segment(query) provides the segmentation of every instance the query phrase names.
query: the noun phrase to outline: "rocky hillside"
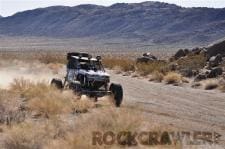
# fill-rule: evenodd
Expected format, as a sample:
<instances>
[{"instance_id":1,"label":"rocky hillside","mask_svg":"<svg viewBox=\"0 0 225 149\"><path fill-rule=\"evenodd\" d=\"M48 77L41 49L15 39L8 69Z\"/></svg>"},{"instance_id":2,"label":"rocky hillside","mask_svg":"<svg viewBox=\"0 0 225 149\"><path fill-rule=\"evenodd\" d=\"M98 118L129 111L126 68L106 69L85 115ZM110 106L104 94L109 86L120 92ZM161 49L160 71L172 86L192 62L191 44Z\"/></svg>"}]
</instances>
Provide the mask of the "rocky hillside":
<instances>
[{"instance_id":1,"label":"rocky hillside","mask_svg":"<svg viewBox=\"0 0 225 149\"><path fill-rule=\"evenodd\" d=\"M130 4L120 3L107 7L94 5L83 5L72 7L58 6L43 8L21 12L9 17L2 18L0 21L0 35L21 36L31 36L64 37L68 38L75 37L94 37L100 39L109 39L118 38L133 39L156 44L178 44L189 43L197 45L207 44L224 37L225 33L225 9L201 8L184 8L171 4L156 2L145 2L141 3Z\"/></svg>"}]
</instances>

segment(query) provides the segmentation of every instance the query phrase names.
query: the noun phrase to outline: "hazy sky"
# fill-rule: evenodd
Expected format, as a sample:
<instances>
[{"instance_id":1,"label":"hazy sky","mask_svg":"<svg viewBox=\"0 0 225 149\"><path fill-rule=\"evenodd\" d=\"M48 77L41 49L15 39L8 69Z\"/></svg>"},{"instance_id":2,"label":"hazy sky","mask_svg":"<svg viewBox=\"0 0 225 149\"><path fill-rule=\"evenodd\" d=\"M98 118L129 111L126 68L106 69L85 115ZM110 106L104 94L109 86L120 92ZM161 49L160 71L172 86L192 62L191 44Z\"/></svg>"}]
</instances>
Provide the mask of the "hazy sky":
<instances>
[{"instance_id":1,"label":"hazy sky","mask_svg":"<svg viewBox=\"0 0 225 149\"><path fill-rule=\"evenodd\" d=\"M9 16L17 12L42 7L52 6L56 5L73 6L81 4L95 4L108 6L114 3L123 3L121 2L130 3L135 3L145 1L147 0L0 0L0 15L5 16ZM225 7L225 0L154 0L156 1L160 1L177 4L181 6L188 7L213 7L220 8Z\"/></svg>"}]
</instances>

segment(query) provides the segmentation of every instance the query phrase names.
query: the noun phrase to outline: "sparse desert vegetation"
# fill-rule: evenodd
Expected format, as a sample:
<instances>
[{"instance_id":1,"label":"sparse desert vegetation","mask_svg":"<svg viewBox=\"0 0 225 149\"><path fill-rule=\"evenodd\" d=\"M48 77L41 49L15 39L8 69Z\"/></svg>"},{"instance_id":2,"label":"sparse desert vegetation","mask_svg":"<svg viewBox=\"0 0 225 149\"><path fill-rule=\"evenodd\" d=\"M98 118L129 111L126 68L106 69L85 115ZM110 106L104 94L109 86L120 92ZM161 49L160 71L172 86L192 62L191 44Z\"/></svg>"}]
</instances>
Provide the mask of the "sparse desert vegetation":
<instances>
[{"instance_id":1,"label":"sparse desert vegetation","mask_svg":"<svg viewBox=\"0 0 225 149\"><path fill-rule=\"evenodd\" d=\"M182 58L177 60L177 63L180 68L180 69L184 69L197 70L201 69L206 65L207 59L203 54L196 55L192 54L188 55L190 56L184 57Z\"/></svg>"},{"instance_id":2,"label":"sparse desert vegetation","mask_svg":"<svg viewBox=\"0 0 225 149\"><path fill-rule=\"evenodd\" d=\"M18 60L13 60L10 65L11 56L8 56L4 61L0 61L0 67L2 72L8 68L10 70L8 74L15 78L8 86L0 90L0 127L2 138L0 136L0 145L6 149L23 148L31 149L72 148L105 148L110 146L105 145L101 146L92 146L92 132L97 131L112 131L116 133L122 131L141 131L145 130L149 131L170 130L177 130L176 126L170 125L160 124L150 117L146 117L146 111L136 108L138 107L131 108L123 106L119 109L113 108L108 100L104 100L97 103L85 97L80 99L71 91L61 91L53 87L49 86L49 81L42 79L41 74L45 73L50 78L55 75L59 75L64 67L64 63L61 59L53 58L48 61L48 56L44 56L39 60L25 59L29 56L22 57ZM192 78L185 79L178 70L171 69L170 62L164 61L152 62L140 64L136 63L134 59L116 58L103 58L104 65L111 69L117 69L122 73L131 71L131 75L144 76L151 80L149 81L161 82L165 84L171 84L178 85L183 82L188 83ZM212 89L217 88L223 90L223 81L211 81L207 82L201 81L197 82L205 89ZM168 146L168 148L181 148L180 144L173 146ZM189 65L189 62L178 63L183 66ZM115 143L111 148L123 147ZM16 76L10 74L17 72ZM189 67L195 66L194 62ZM165 114L158 113L160 116ZM15 77L17 76L23 76L25 77ZM154 113L154 107L152 112Z\"/></svg>"},{"instance_id":3,"label":"sparse desert vegetation","mask_svg":"<svg viewBox=\"0 0 225 149\"><path fill-rule=\"evenodd\" d=\"M179 74L175 72L169 72L168 74L164 76L164 79L167 84L177 84L181 82L182 80L182 76Z\"/></svg>"},{"instance_id":4,"label":"sparse desert vegetation","mask_svg":"<svg viewBox=\"0 0 225 149\"><path fill-rule=\"evenodd\" d=\"M127 108L115 109L117 108L110 107L110 102L106 101L102 102L98 105L88 98L79 98L71 91L61 91L49 85L50 84L46 80L40 81L24 78L15 78L6 89L0 89L0 125L2 137L0 140L0 147L7 149L25 149L60 148L64 147L69 148L88 148L93 147L92 142L92 132L97 131L113 131L116 133L120 131L132 131L141 130L142 125L152 126L154 122L147 121L144 117L140 116L142 112ZM17 66L22 65L27 66L22 62L16 62ZM107 146L98 146L96 148L103 148ZM116 144L111 147L115 147L119 146ZM50 68L47 63L45 67ZM34 63L39 65L39 61Z\"/></svg>"},{"instance_id":5,"label":"sparse desert vegetation","mask_svg":"<svg viewBox=\"0 0 225 149\"><path fill-rule=\"evenodd\" d=\"M187 149L191 148L202 149L220 149L225 147L225 40L224 36L225 32L225 8L219 9L215 8L199 7L188 8L167 3L149 1L138 3L117 3L110 6L103 6L88 4L82 4L78 6L53 6L20 12L5 17L4 12L0 16L0 149L104 149L109 148L116 149L120 148ZM6 7L13 4L4 2Z\"/></svg>"},{"instance_id":6,"label":"sparse desert vegetation","mask_svg":"<svg viewBox=\"0 0 225 149\"><path fill-rule=\"evenodd\" d=\"M158 61L154 62L144 63L145 64L141 63L137 64L136 69L137 67L137 72L141 73L140 74L145 76L152 73L157 71L158 72L165 73L169 71L168 68L168 63L167 63L163 61Z\"/></svg>"},{"instance_id":7,"label":"sparse desert vegetation","mask_svg":"<svg viewBox=\"0 0 225 149\"><path fill-rule=\"evenodd\" d=\"M123 71L135 71L135 61L131 59L123 58L114 58L110 57L112 58L108 57L110 58L103 58L103 63L105 66L106 67L110 69L114 69L115 68L119 69Z\"/></svg>"},{"instance_id":8,"label":"sparse desert vegetation","mask_svg":"<svg viewBox=\"0 0 225 149\"><path fill-rule=\"evenodd\" d=\"M21 79L15 79L13 83L11 84L10 89L13 92L18 92L23 99L23 100L27 101L27 108L32 111L33 111L37 114L42 115L49 117L51 115L55 115L64 113L81 112L86 111L90 108L95 106L94 105L91 101L92 100L79 100L79 98L71 91L63 91L63 92L49 85L48 83L44 82L39 82L35 83L29 80Z\"/></svg>"},{"instance_id":9,"label":"sparse desert vegetation","mask_svg":"<svg viewBox=\"0 0 225 149\"><path fill-rule=\"evenodd\" d=\"M150 81L162 82L163 78L164 78L164 74L158 71L154 71L150 77L150 78L149 82Z\"/></svg>"},{"instance_id":10,"label":"sparse desert vegetation","mask_svg":"<svg viewBox=\"0 0 225 149\"><path fill-rule=\"evenodd\" d=\"M98 146L93 146L92 139L93 132L104 132L111 131L115 133L118 133L122 131L129 131L133 132L137 131L152 130L156 131L162 127L150 121L140 112L133 109L125 108L118 109L107 106L97 109L94 103L89 99L78 100L76 96L72 92L68 91L62 92L52 87L49 87L46 83L42 82L35 83L31 81L23 79L15 79L9 90L1 90L0 107L8 108L8 106L3 104L4 100L9 100L13 99L14 100L9 102L20 103L15 107L17 112L22 111L25 113L24 118L22 121L8 123L0 122L1 133L5 134L2 142L0 142L0 146L7 149L21 149L28 148L26 149L59 148L66 148L70 149L77 148L104 148L108 145ZM84 115L79 113L87 112L87 110L91 113ZM115 144L111 147L117 148L118 144ZM164 130L170 129L164 126L162 126ZM23 108L21 110L21 104L23 104ZM9 92L13 94L8 94ZM90 111L93 107L94 109Z\"/></svg>"},{"instance_id":11,"label":"sparse desert vegetation","mask_svg":"<svg viewBox=\"0 0 225 149\"><path fill-rule=\"evenodd\" d=\"M220 80L219 83L219 89L223 92L225 92L225 80Z\"/></svg>"},{"instance_id":12,"label":"sparse desert vegetation","mask_svg":"<svg viewBox=\"0 0 225 149\"><path fill-rule=\"evenodd\" d=\"M210 90L215 89L219 87L219 83L218 80L214 79L210 79L205 81L204 82L205 87L203 87L207 90Z\"/></svg>"}]
</instances>

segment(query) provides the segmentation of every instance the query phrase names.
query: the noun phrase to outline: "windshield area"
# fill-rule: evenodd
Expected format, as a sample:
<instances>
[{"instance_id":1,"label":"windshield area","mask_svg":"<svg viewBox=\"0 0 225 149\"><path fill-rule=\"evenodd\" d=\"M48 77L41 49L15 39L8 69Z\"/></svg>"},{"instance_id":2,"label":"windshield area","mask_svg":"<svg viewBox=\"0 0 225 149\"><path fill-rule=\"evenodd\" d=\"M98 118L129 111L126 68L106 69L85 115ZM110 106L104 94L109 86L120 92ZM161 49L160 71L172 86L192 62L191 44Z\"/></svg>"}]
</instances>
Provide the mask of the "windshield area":
<instances>
[{"instance_id":1,"label":"windshield area","mask_svg":"<svg viewBox=\"0 0 225 149\"><path fill-rule=\"evenodd\" d=\"M79 64L78 68L86 70L102 71L104 71L104 69L100 61L86 60L79 60L79 63L78 66Z\"/></svg>"},{"instance_id":2,"label":"windshield area","mask_svg":"<svg viewBox=\"0 0 225 149\"><path fill-rule=\"evenodd\" d=\"M70 69L81 69L88 70L101 71L105 71L103 66L102 65L101 61L94 60L84 59L71 59L68 61L67 68Z\"/></svg>"}]
</instances>

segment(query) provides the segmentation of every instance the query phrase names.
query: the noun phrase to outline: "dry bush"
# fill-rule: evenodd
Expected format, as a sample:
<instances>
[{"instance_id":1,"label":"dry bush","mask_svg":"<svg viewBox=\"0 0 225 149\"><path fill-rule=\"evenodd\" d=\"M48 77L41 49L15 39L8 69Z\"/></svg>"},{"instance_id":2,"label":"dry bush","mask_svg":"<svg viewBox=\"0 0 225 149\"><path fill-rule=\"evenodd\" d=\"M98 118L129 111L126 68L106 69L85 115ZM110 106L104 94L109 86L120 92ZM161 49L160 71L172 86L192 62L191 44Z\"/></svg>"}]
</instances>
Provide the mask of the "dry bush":
<instances>
[{"instance_id":1,"label":"dry bush","mask_svg":"<svg viewBox=\"0 0 225 149\"><path fill-rule=\"evenodd\" d=\"M218 88L223 92L225 92L225 85L222 85Z\"/></svg>"},{"instance_id":2,"label":"dry bush","mask_svg":"<svg viewBox=\"0 0 225 149\"><path fill-rule=\"evenodd\" d=\"M168 71L167 67L168 69L168 67L166 62L160 61L155 61L157 62L142 63L140 63L136 64L136 72L137 70L140 74L145 76L152 73L157 71L160 72L164 73Z\"/></svg>"},{"instance_id":3,"label":"dry bush","mask_svg":"<svg viewBox=\"0 0 225 149\"><path fill-rule=\"evenodd\" d=\"M4 142L4 147L7 149L39 149L44 147L45 146L54 139L63 138L70 129L68 125L64 122L58 119L59 118L55 118L47 121L37 122L27 122L16 125L14 125L11 127L6 129L5 132L6 134L7 132L7 136Z\"/></svg>"},{"instance_id":4,"label":"dry bush","mask_svg":"<svg viewBox=\"0 0 225 149\"><path fill-rule=\"evenodd\" d=\"M219 80L218 78L218 82L219 86L218 89L223 92L225 92L225 78L220 78Z\"/></svg>"},{"instance_id":5,"label":"dry bush","mask_svg":"<svg viewBox=\"0 0 225 149\"><path fill-rule=\"evenodd\" d=\"M182 78L183 77L179 74L175 72L170 72L165 76L164 77L164 81L168 84L176 84L181 82Z\"/></svg>"},{"instance_id":6,"label":"dry bush","mask_svg":"<svg viewBox=\"0 0 225 149\"><path fill-rule=\"evenodd\" d=\"M92 113L89 115L85 117L80 118L77 122L74 129L68 135L64 140L60 140L60 144L58 141L57 145L52 144L53 146L47 148L66 148L70 149L79 148L99 148L99 146L93 146L92 143L92 133L98 131L103 133L109 131L111 131L115 133L115 134L122 131L129 131L133 132L137 131L143 122L143 120L142 116L140 116L139 112L127 109L126 109L106 108L108 109L103 109L100 111ZM103 145L102 148L106 147L110 147L112 148L114 146L107 146Z\"/></svg>"},{"instance_id":7,"label":"dry bush","mask_svg":"<svg viewBox=\"0 0 225 149\"><path fill-rule=\"evenodd\" d=\"M72 105L71 100L62 96L61 93L53 91L50 92L42 94L42 97L35 97L30 100L29 100L28 104L28 108L33 111L38 112L36 113L42 114L48 117L49 115L53 115L58 114L68 113L72 112Z\"/></svg>"},{"instance_id":8,"label":"dry bush","mask_svg":"<svg viewBox=\"0 0 225 149\"><path fill-rule=\"evenodd\" d=\"M120 58L103 58L102 63L103 61L104 66L110 69L112 69L116 67L121 67L119 68L123 71L134 71L135 69L135 61L131 60L132 59Z\"/></svg>"},{"instance_id":9,"label":"dry bush","mask_svg":"<svg viewBox=\"0 0 225 149\"><path fill-rule=\"evenodd\" d=\"M162 82L163 78L164 78L164 74L160 72L156 71L154 71L151 75L149 82L150 81Z\"/></svg>"},{"instance_id":10,"label":"dry bush","mask_svg":"<svg viewBox=\"0 0 225 149\"><path fill-rule=\"evenodd\" d=\"M5 148L8 149L40 149L43 144L45 137L43 130L33 124L31 124L33 125L24 123L12 127L7 133L8 133L8 136L4 143Z\"/></svg>"},{"instance_id":11,"label":"dry bush","mask_svg":"<svg viewBox=\"0 0 225 149\"><path fill-rule=\"evenodd\" d=\"M88 109L96 107L95 103L93 102L89 99L84 99L86 100L76 100L73 104L73 112L76 113L85 113L89 110Z\"/></svg>"},{"instance_id":12,"label":"dry bush","mask_svg":"<svg viewBox=\"0 0 225 149\"><path fill-rule=\"evenodd\" d=\"M180 69L184 69L197 70L204 68L205 64L206 66L207 59L203 54L195 55L191 55L191 54L187 56L179 59L178 58L177 63Z\"/></svg>"},{"instance_id":13,"label":"dry bush","mask_svg":"<svg viewBox=\"0 0 225 149\"><path fill-rule=\"evenodd\" d=\"M31 110L46 116L48 117L51 115L61 114L66 113L84 113L88 111L88 109L93 108L95 107L95 103L93 101L89 100L79 100L77 96L76 97L72 91L68 91L62 92L54 88L50 91L45 93L40 94L40 95L35 97L28 101L28 106Z\"/></svg>"},{"instance_id":14,"label":"dry bush","mask_svg":"<svg viewBox=\"0 0 225 149\"><path fill-rule=\"evenodd\" d=\"M0 90L0 124L5 122L5 114L4 116L5 110L5 105L4 105L6 100L7 100L8 95L6 91L2 90Z\"/></svg>"},{"instance_id":15,"label":"dry bush","mask_svg":"<svg viewBox=\"0 0 225 149\"><path fill-rule=\"evenodd\" d=\"M7 91L0 89L0 106L3 105L4 101L5 101L7 96L8 96Z\"/></svg>"},{"instance_id":16,"label":"dry bush","mask_svg":"<svg viewBox=\"0 0 225 149\"><path fill-rule=\"evenodd\" d=\"M23 93L27 90L33 85L30 80L27 80L23 78L18 78L14 79L14 80L10 85L10 90L13 91Z\"/></svg>"},{"instance_id":17,"label":"dry bush","mask_svg":"<svg viewBox=\"0 0 225 149\"><path fill-rule=\"evenodd\" d=\"M219 87L219 83L217 79L208 79L210 80L205 80L204 83L204 89L207 90L211 90L215 89Z\"/></svg>"},{"instance_id":18,"label":"dry bush","mask_svg":"<svg viewBox=\"0 0 225 149\"><path fill-rule=\"evenodd\" d=\"M28 80L20 79L16 79L11 85L10 89L13 91L19 92L23 98L27 101L27 105L30 110L41 115L48 116L58 114L74 112L74 111L79 112L83 112L94 106L93 102L89 100L85 101L79 101L77 96L71 91L65 91L63 92L55 88L44 82L39 82L35 83Z\"/></svg>"},{"instance_id":19,"label":"dry bush","mask_svg":"<svg viewBox=\"0 0 225 149\"><path fill-rule=\"evenodd\" d=\"M115 108L103 108L99 111L96 111L84 117L80 117L79 121L76 122L73 130L71 130L65 138L66 139L61 139L53 142L46 148L55 149L65 148L69 149L80 148L86 149L91 148L123 148L126 146L120 145L116 142L112 145L100 145L102 146L92 144L92 140L94 132L99 132L103 134L104 133L109 131L114 133L115 135L121 132L130 132L135 133L133 132L150 131L154 131L159 132L169 130L171 129L168 127L163 127L160 125L150 121L149 118L144 117L142 112L130 109L124 108L117 109ZM124 144L127 138L124 135ZM135 145L131 143L130 146ZM139 145L134 147L140 147ZM174 148L173 144L171 148ZM145 146L148 147L150 146Z\"/></svg>"},{"instance_id":20,"label":"dry bush","mask_svg":"<svg viewBox=\"0 0 225 149\"><path fill-rule=\"evenodd\" d=\"M24 121L26 113L25 112L20 110L20 99L19 95L14 93L7 90L4 90L0 89L0 124L3 123L8 124L6 125L11 125L13 123L19 123Z\"/></svg>"}]
</instances>

